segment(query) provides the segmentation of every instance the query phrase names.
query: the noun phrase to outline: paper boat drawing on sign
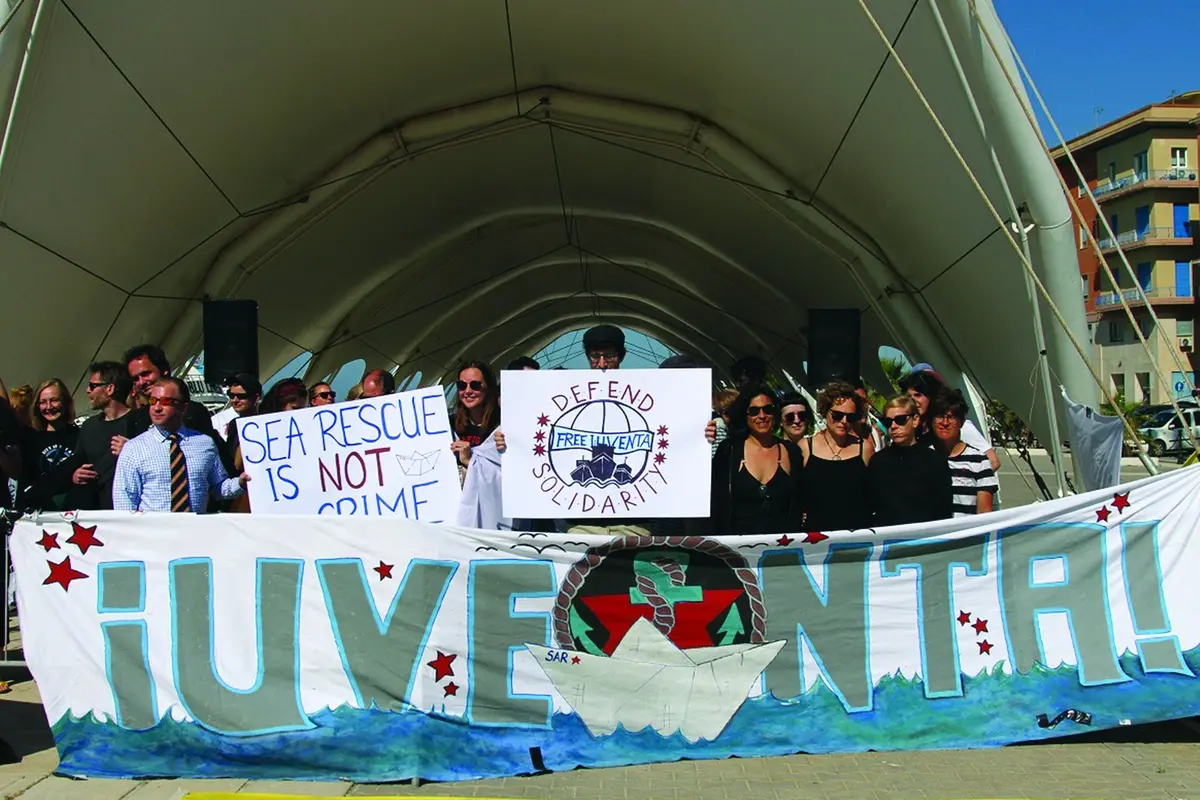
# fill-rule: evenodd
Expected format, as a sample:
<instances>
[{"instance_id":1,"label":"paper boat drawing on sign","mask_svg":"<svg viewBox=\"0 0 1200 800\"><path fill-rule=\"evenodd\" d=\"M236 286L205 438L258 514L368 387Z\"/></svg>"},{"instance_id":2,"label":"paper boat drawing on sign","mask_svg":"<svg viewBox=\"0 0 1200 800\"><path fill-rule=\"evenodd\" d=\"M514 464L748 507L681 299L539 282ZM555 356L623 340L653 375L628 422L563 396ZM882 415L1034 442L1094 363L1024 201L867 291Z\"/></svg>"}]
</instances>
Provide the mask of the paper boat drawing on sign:
<instances>
[{"instance_id":1,"label":"paper boat drawing on sign","mask_svg":"<svg viewBox=\"0 0 1200 800\"><path fill-rule=\"evenodd\" d=\"M650 727L665 737L678 732L690 742L716 739L747 697L756 680L787 642L782 640L763 644L738 644L681 650L644 617L634 624L610 656L552 649L533 644L526 645L564 700L569 703L593 736L610 735L620 726L631 733Z\"/></svg>"},{"instance_id":2,"label":"paper boat drawing on sign","mask_svg":"<svg viewBox=\"0 0 1200 800\"><path fill-rule=\"evenodd\" d=\"M410 455L395 455L396 459L404 475L411 477L420 477L433 471L437 462L440 450L433 450L427 453L419 453L415 452Z\"/></svg>"}]
</instances>

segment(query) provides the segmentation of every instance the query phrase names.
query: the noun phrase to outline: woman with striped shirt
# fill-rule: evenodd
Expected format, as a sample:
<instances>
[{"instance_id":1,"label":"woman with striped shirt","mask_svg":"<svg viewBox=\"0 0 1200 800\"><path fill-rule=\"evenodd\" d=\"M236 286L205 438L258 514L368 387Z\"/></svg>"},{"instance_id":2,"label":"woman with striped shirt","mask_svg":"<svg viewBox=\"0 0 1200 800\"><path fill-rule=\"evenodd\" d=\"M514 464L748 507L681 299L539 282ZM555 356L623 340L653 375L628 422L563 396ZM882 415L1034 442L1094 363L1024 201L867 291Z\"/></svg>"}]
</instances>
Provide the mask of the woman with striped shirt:
<instances>
[{"instance_id":1,"label":"woman with striped shirt","mask_svg":"<svg viewBox=\"0 0 1200 800\"><path fill-rule=\"evenodd\" d=\"M963 424L967 415L967 405L961 391L942 389L931 402L932 429L938 445L949 461L955 518L993 511L995 494L998 490L998 481L986 454L963 441L961 437Z\"/></svg>"}]
</instances>

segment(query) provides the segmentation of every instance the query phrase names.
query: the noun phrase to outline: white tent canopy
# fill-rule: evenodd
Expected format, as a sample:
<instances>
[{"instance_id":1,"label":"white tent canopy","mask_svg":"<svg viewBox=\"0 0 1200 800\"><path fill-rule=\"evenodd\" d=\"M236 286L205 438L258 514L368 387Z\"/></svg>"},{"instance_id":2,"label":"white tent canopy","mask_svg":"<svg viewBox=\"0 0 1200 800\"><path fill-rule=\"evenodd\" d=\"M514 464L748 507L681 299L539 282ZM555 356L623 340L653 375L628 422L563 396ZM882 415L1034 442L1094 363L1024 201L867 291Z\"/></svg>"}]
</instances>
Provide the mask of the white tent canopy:
<instances>
[{"instance_id":1,"label":"white tent canopy","mask_svg":"<svg viewBox=\"0 0 1200 800\"><path fill-rule=\"evenodd\" d=\"M200 349L200 298L255 298L260 304L260 352L265 376L305 349L316 353L309 374L324 375L353 358L433 382L466 356L505 361L599 318L639 330L724 368L737 356L755 352L798 375L806 355L805 311L812 306L861 308L865 377L878 379L876 349L888 343L956 378L968 367L985 393L1024 411L1035 404L1030 378L1039 358L1024 273L1004 227L997 225L857 1L802 0L756 3L524 0L208 2L173 0L23 0L0 40L0 86L12 106L0 161L0 246L5 304L0 374L11 385L59 374L74 388L92 357L111 357L140 341L160 342L176 362ZM965 0L871 0L868 5L1002 215L1014 217L1001 180L1038 225L1031 234L1035 266L1080 341L1087 337L1068 212L1053 170ZM1092 400L1096 389L1061 327L1047 321L1050 365L1075 399ZM1003 34L988 1L975 0L989 31ZM1044 404L1030 422L1044 433Z\"/></svg>"}]
</instances>

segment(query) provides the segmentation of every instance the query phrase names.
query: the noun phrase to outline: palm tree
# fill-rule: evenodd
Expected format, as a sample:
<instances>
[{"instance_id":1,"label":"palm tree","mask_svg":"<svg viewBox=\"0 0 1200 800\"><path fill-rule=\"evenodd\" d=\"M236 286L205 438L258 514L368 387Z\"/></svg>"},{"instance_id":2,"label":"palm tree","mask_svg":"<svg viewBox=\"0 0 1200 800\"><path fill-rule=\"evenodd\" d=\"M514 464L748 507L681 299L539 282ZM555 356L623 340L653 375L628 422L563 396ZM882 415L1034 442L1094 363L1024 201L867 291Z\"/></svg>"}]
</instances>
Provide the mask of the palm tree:
<instances>
[{"instance_id":1,"label":"palm tree","mask_svg":"<svg viewBox=\"0 0 1200 800\"><path fill-rule=\"evenodd\" d=\"M895 392L900 393L900 381L907 374L908 370L907 364L903 360L892 357L881 357L880 362L881 367L885 375L891 384Z\"/></svg>"}]
</instances>

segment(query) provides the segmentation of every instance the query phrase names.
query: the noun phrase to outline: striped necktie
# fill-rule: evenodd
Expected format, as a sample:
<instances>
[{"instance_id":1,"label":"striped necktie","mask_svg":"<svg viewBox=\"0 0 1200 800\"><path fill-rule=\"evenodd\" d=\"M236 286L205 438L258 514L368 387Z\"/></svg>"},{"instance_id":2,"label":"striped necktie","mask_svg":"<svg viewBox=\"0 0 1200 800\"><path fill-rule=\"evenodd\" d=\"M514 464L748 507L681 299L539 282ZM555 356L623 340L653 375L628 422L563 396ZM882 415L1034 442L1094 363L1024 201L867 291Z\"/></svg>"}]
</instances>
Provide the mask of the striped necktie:
<instances>
[{"instance_id":1,"label":"striped necktie","mask_svg":"<svg viewBox=\"0 0 1200 800\"><path fill-rule=\"evenodd\" d=\"M173 433L168 436L170 443L171 480L171 511L177 513L187 513L191 511L189 495L186 461L180 443L181 437L179 433Z\"/></svg>"}]
</instances>

